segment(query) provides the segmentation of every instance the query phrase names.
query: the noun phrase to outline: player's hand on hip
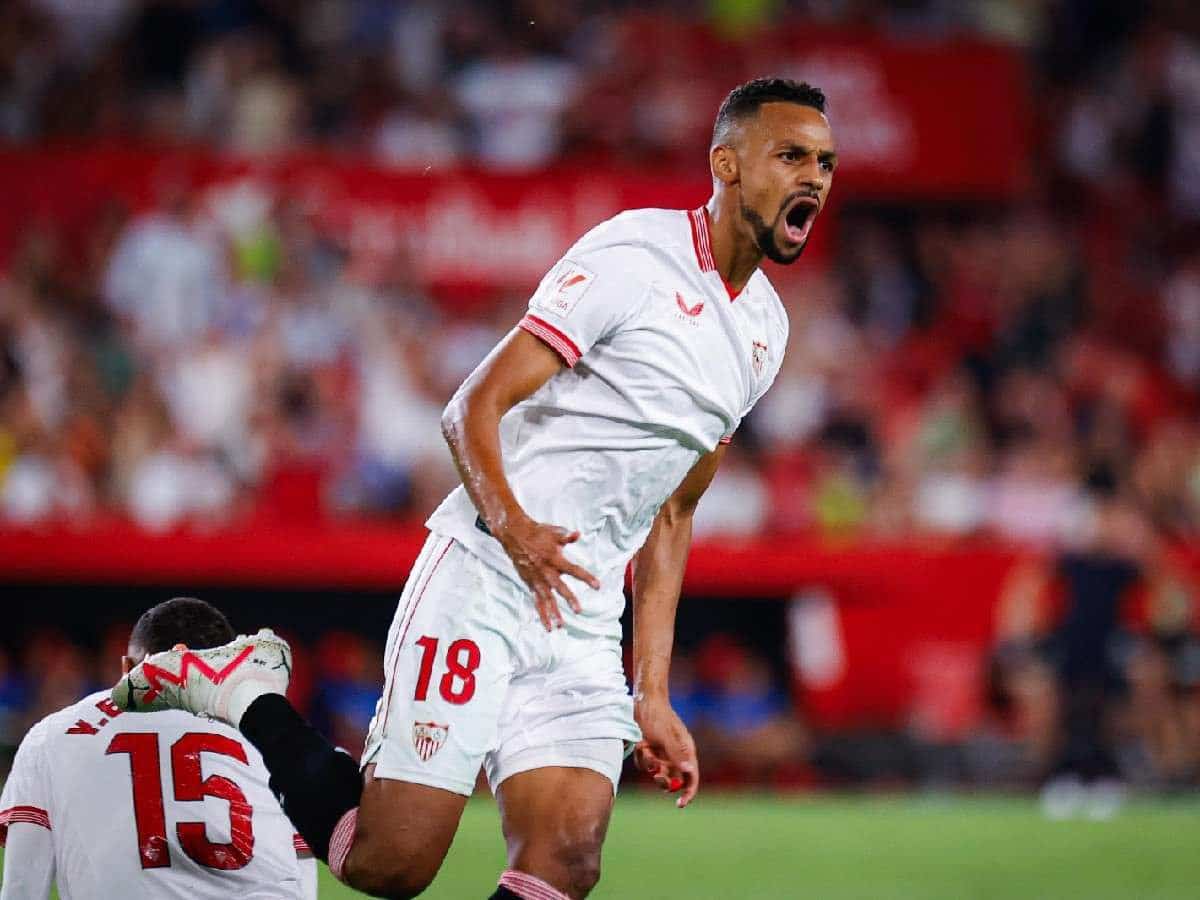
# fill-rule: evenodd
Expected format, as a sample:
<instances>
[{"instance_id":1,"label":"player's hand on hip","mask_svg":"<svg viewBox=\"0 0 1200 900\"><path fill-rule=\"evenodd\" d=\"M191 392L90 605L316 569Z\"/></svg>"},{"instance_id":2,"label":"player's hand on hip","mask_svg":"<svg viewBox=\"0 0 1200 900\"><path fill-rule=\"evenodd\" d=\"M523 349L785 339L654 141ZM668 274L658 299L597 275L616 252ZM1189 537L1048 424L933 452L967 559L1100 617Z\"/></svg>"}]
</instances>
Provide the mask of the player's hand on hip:
<instances>
[{"instance_id":1,"label":"player's hand on hip","mask_svg":"<svg viewBox=\"0 0 1200 900\"><path fill-rule=\"evenodd\" d=\"M595 576L566 558L563 548L579 539L581 533L528 519L510 524L499 538L519 575L533 593L539 617L548 631L564 625L557 598L562 598L577 614L583 611L577 598L563 580L563 575L569 575L598 590L601 584Z\"/></svg>"},{"instance_id":2,"label":"player's hand on hip","mask_svg":"<svg viewBox=\"0 0 1200 900\"><path fill-rule=\"evenodd\" d=\"M682 791L675 804L681 809L687 806L697 794L700 780L697 755L692 735L666 700L639 702L635 707L635 717L642 731L643 739L635 746L634 755L636 765L651 776L659 787L670 793Z\"/></svg>"}]
</instances>

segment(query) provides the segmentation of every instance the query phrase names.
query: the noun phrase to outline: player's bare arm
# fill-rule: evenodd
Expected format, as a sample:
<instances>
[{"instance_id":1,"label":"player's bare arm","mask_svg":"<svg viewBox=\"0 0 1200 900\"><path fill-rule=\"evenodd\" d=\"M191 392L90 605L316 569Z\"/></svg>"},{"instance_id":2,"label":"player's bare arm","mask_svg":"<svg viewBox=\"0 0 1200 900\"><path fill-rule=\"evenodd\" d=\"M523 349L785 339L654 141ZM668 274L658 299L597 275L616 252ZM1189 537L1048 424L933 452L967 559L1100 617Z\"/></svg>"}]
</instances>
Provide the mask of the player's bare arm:
<instances>
[{"instance_id":1,"label":"player's bare arm","mask_svg":"<svg viewBox=\"0 0 1200 900\"><path fill-rule=\"evenodd\" d=\"M582 611L578 599L561 578L564 572L599 590L600 582L590 573L567 559L562 548L579 539L579 532L535 521L521 508L503 471L499 432L500 420L510 409L528 397L565 366L558 355L543 342L521 330L513 330L464 382L447 406L442 418L442 430L463 483L483 522L506 551L518 573L533 593L540 618L547 630L564 624L555 595L562 597L576 612Z\"/></svg>"},{"instance_id":2,"label":"player's bare arm","mask_svg":"<svg viewBox=\"0 0 1200 900\"><path fill-rule=\"evenodd\" d=\"M669 670L673 644L676 610L691 540L693 515L699 501L717 471L726 446L721 445L700 459L660 510L645 543L634 559L633 598L633 637L635 717L644 735L635 752L638 765L653 776L659 785L668 791L683 790L677 804L682 809L695 797L699 786L699 771L693 738L670 705L668 691Z\"/></svg>"}]
</instances>

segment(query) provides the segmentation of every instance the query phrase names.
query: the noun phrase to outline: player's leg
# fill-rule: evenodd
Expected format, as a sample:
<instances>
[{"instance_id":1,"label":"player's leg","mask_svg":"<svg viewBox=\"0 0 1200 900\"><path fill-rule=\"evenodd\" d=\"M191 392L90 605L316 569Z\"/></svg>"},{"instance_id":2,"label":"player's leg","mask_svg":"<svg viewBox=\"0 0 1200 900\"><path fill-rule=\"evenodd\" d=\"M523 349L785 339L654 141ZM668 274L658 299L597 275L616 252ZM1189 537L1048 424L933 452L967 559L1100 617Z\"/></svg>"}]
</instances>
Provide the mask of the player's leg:
<instances>
[{"instance_id":1,"label":"player's leg","mask_svg":"<svg viewBox=\"0 0 1200 900\"><path fill-rule=\"evenodd\" d=\"M330 831L327 858L332 874L356 889L385 897L416 897L436 875L455 833L467 797L472 793L483 756L494 745L496 728L512 669L504 603L491 601L491 571L456 542L434 535L427 543L402 596L390 631L384 657L385 685L370 727L362 761L367 777L351 807L345 795L336 802L344 809ZM297 768L295 762L287 760L287 739L266 729L250 739L267 741L279 758L266 761L285 770ZM290 780L316 808L328 779L315 772L306 786ZM281 781L277 786L289 815L297 801ZM323 816L320 827L329 827L329 817Z\"/></svg>"},{"instance_id":2,"label":"player's leg","mask_svg":"<svg viewBox=\"0 0 1200 900\"><path fill-rule=\"evenodd\" d=\"M360 808L341 825L331 844L330 868L352 886L393 896L415 896L435 875L452 840L467 797L472 793L484 755L495 745L497 722L506 697L513 667L510 634L515 626L517 607L494 593L501 577L457 543L442 538L431 541L432 555L427 574L413 579L411 595L401 602L385 651L385 686L369 731L363 762L368 776Z\"/></svg>"},{"instance_id":3,"label":"player's leg","mask_svg":"<svg viewBox=\"0 0 1200 900\"><path fill-rule=\"evenodd\" d=\"M354 832L334 836L334 859L339 879L358 890L376 896L395 898L417 897L433 881L456 833L467 798L464 794L421 784L374 777L374 764L365 769L365 783L359 806L343 827Z\"/></svg>"},{"instance_id":4,"label":"player's leg","mask_svg":"<svg viewBox=\"0 0 1200 900\"><path fill-rule=\"evenodd\" d=\"M519 898L548 898L547 885L562 896L578 900L587 896L600 878L601 850L613 804L613 784L609 777L587 768L565 767L544 767L518 773L504 780L497 793L508 857L509 870L501 877L500 886Z\"/></svg>"},{"instance_id":5,"label":"player's leg","mask_svg":"<svg viewBox=\"0 0 1200 900\"><path fill-rule=\"evenodd\" d=\"M498 748L485 758L485 767L501 810L510 869L502 876L497 898L580 898L586 896L599 878L601 850L626 749L641 736L632 718L632 701L625 684L618 635L600 637L578 633L569 626L550 635L526 632L544 646L532 654L536 664L512 680L500 722Z\"/></svg>"},{"instance_id":6,"label":"player's leg","mask_svg":"<svg viewBox=\"0 0 1200 900\"><path fill-rule=\"evenodd\" d=\"M271 775L271 786L296 828L338 879L365 894L393 898L415 897L427 887L439 869L455 833L467 798L465 793L415 783L374 777L374 764L360 774L358 765L348 754L333 747L295 712L281 695L268 694L253 703L242 720L242 731L259 750Z\"/></svg>"}]
</instances>

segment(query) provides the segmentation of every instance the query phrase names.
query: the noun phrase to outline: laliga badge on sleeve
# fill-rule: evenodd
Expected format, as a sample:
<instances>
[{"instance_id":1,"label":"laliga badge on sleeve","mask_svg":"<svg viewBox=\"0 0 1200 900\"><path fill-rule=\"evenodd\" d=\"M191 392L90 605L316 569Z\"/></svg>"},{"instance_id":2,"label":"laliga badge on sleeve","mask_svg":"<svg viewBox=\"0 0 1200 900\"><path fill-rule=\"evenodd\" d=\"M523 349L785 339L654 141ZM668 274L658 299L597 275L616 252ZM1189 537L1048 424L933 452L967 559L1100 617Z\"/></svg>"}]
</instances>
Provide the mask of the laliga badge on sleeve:
<instances>
[{"instance_id":1,"label":"laliga badge on sleeve","mask_svg":"<svg viewBox=\"0 0 1200 900\"><path fill-rule=\"evenodd\" d=\"M594 273L575 262L564 260L553 271L550 277L543 282L534 298L532 305L566 319L596 279Z\"/></svg>"}]
</instances>

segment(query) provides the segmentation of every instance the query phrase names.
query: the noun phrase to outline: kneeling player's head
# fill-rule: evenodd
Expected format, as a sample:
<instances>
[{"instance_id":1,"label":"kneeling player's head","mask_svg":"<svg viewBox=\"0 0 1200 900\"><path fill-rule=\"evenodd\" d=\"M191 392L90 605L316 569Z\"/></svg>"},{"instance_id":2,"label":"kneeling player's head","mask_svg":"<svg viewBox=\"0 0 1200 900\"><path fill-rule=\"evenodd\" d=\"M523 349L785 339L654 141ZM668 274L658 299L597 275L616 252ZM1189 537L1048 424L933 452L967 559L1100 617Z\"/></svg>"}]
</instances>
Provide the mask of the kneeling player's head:
<instances>
[{"instance_id":1,"label":"kneeling player's head","mask_svg":"<svg viewBox=\"0 0 1200 900\"><path fill-rule=\"evenodd\" d=\"M778 263L791 264L802 254L814 222L824 204L832 183L836 157L831 128L825 114L824 92L807 84L779 78L761 78L739 85L726 97L717 114L710 153L710 164L717 194L730 193L728 201L740 216L739 224L764 256Z\"/></svg>"},{"instance_id":2,"label":"kneeling player's head","mask_svg":"<svg viewBox=\"0 0 1200 900\"><path fill-rule=\"evenodd\" d=\"M215 647L232 641L236 635L228 620L222 612L207 602L194 598L179 597L160 603L143 613L133 628L129 642L126 671L149 655L167 650L180 643L194 649L201 649Z\"/></svg>"}]
</instances>

